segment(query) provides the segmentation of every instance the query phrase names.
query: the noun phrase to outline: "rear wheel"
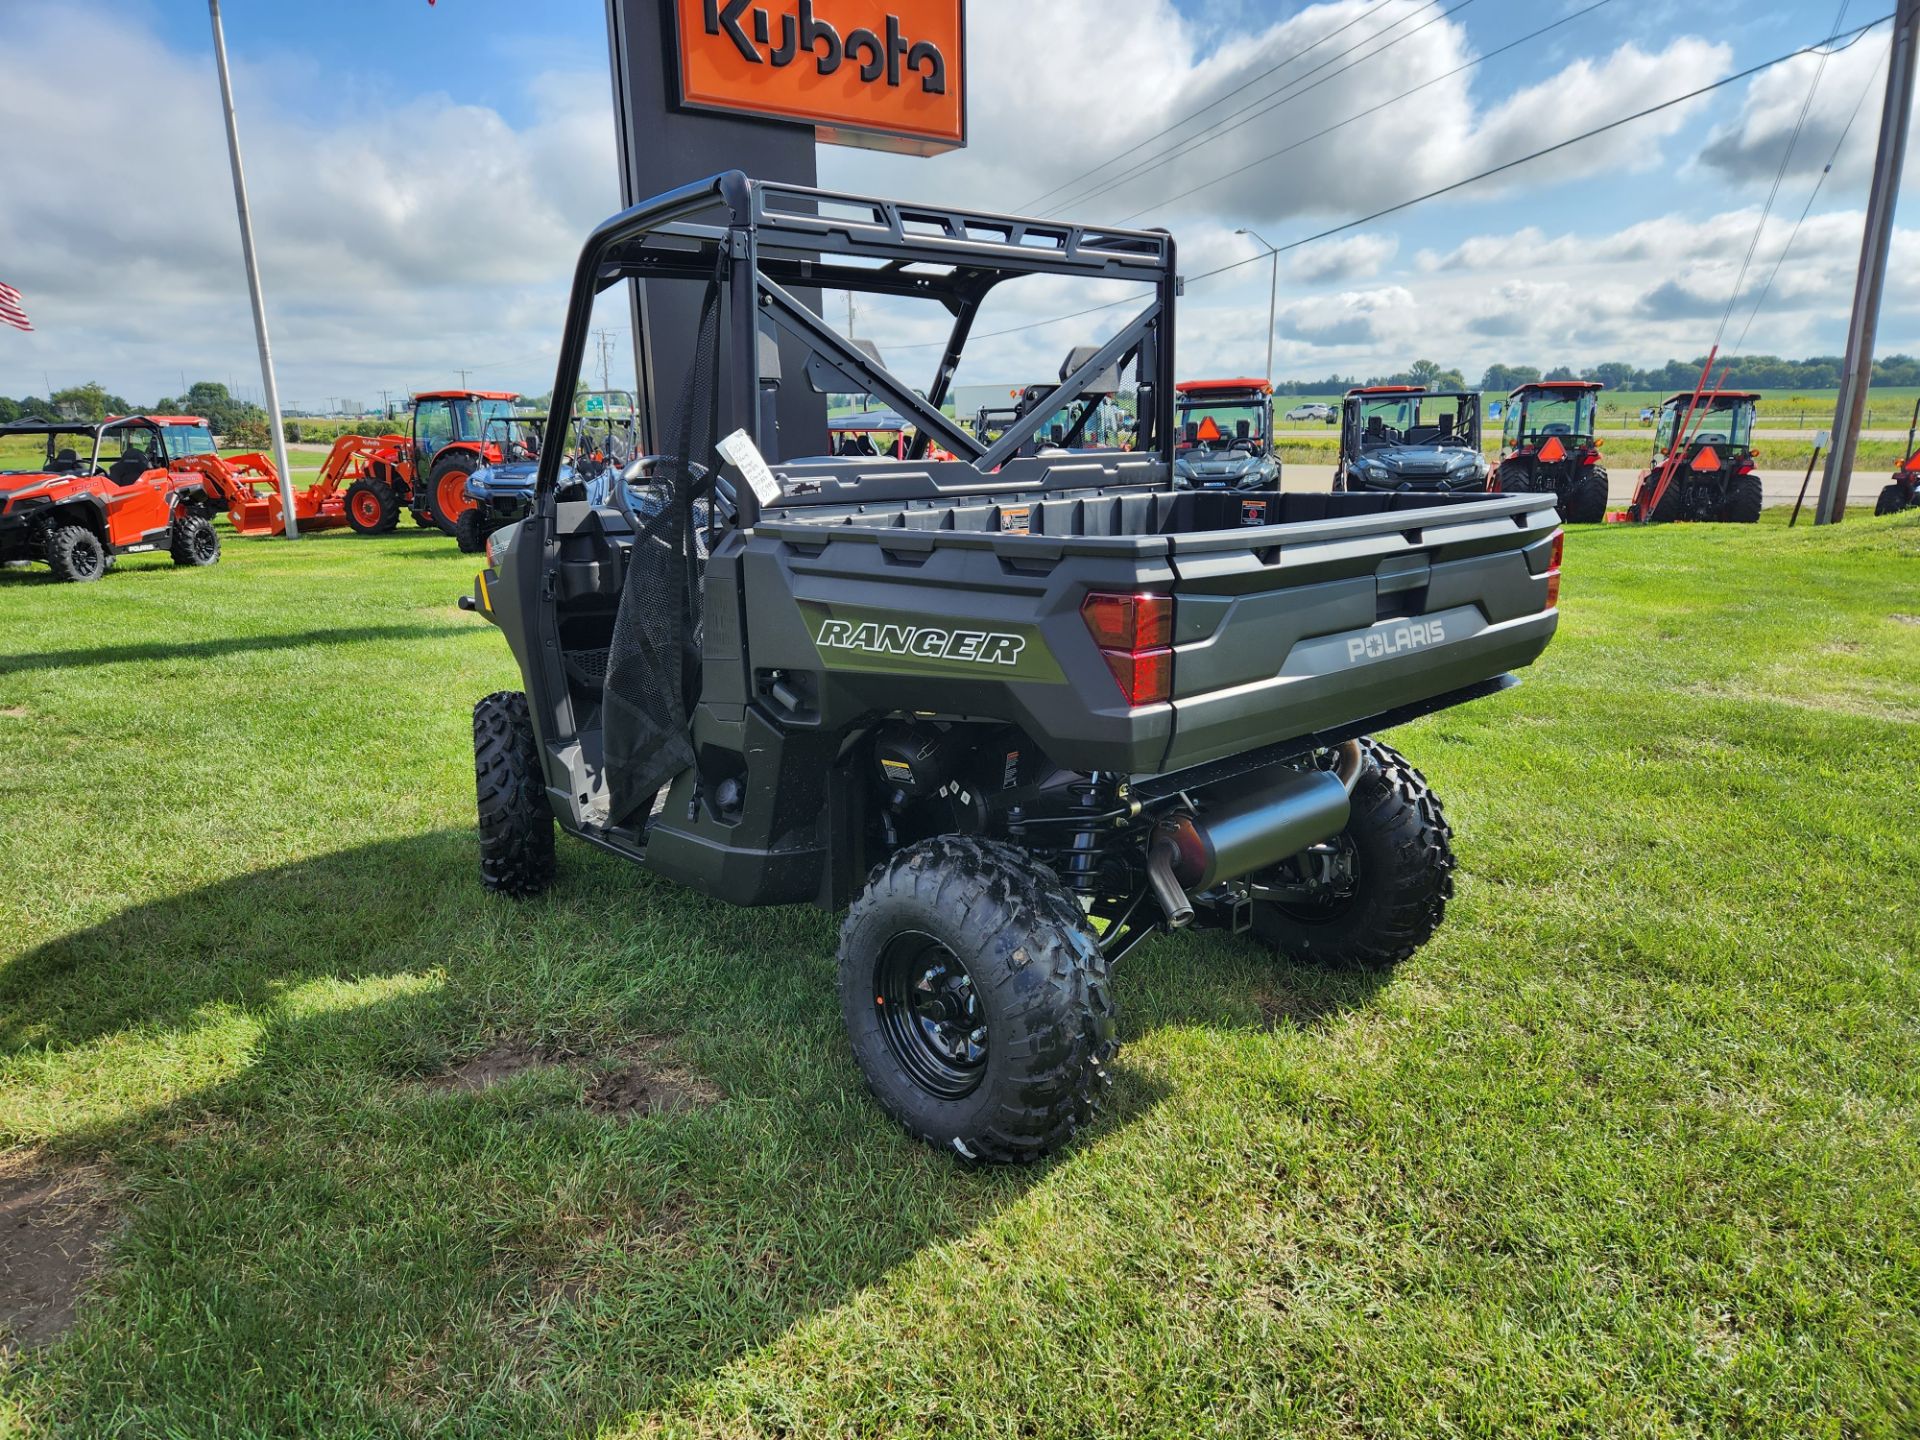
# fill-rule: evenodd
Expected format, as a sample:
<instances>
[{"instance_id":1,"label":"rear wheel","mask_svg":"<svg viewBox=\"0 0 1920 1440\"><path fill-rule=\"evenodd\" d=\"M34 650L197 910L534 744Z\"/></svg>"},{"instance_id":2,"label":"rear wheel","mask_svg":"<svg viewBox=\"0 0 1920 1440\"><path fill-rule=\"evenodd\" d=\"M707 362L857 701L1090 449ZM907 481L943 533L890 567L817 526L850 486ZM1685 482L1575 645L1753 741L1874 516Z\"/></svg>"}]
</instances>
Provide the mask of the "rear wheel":
<instances>
[{"instance_id":1,"label":"rear wheel","mask_svg":"<svg viewBox=\"0 0 1920 1440\"><path fill-rule=\"evenodd\" d=\"M520 898L535 896L551 886L555 871L554 828L528 702L522 692L497 692L476 703L473 718L474 747L482 884L490 891Z\"/></svg>"},{"instance_id":2,"label":"rear wheel","mask_svg":"<svg viewBox=\"0 0 1920 1440\"><path fill-rule=\"evenodd\" d=\"M840 994L846 1029L867 1084L884 1109L915 1137L969 1160L1018 1163L1036 1160L1068 1143L1093 1118L1116 1042L1106 961L1075 900L1054 877L1012 845L949 834L909 845L876 870L844 921L839 952Z\"/></svg>"},{"instance_id":3,"label":"rear wheel","mask_svg":"<svg viewBox=\"0 0 1920 1440\"><path fill-rule=\"evenodd\" d=\"M344 503L349 526L361 535L385 534L392 531L399 521L399 506L392 486L383 480L372 478L363 478L354 482L347 490Z\"/></svg>"},{"instance_id":4,"label":"rear wheel","mask_svg":"<svg viewBox=\"0 0 1920 1440\"><path fill-rule=\"evenodd\" d=\"M1582 466L1569 484L1562 509L1562 518L1567 523L1592 524L1604 520L1608 500L1609 478L1604 466Z\"/></svg>"},{"instance_id":5,"label":"rear wheel","mask_svg":"<svg viewBox=\"0 0 1920 1440\"><path fill-rule=\"evenodd\" d=\"M455 536L460 552L470 554L484 553L486 547L487 529L484 513L477 505L460 513L455 525Z\"/></svg>"},{"instance_id":6,"label":"rear wheel","mask_svg":"<svg viewBox=\"0 0 1920 1440\"><path fill-rule=\"evenodd\" d=\"M1759 476L1750 472L1734 476L1730 483L1723 509L1724 520L1734 523L1755 523L1760 518L1763 502L1763 489Z\"/></svg>"},{"instance_id":7,"label":"rear wheel","mask_svg":"<svg viewBox=\"0 0 1920 1440\"><path fill-rule=\"evenodd\" d=\"M186 513L177 516L171 529L170 554L176 566L204 567L215 564L220 559L221 543L218 533L209 519L198 514Z\"/></svg>"},{"instance_id":8,"label":"rear wheel","mask_svg":"<svg viewBox=\"0 0 1920 1440\"><path fill-rule=\"evenodd\" d=\"M46 560L56 580L76 583L92 582L102 578L110 567L110 557L104 544L92 530L80 523L57 526L48 535L46 543Z\"/></svg>"},{"instance_id":9,"label":"rear wheel","mask_svg":"<svg viewBox=\"0 0 1920 1440\"><path fill-rule=\"evenodd\" d=\"M1877 517L1900 513L1907 508L1907 499L1899 483L1892 483L1882 489L1877 498L1874 513Z\"/></svg>"},{"instance_id":10,"label":"rear wheel","mask_svg":"<svg viewBox=\"0 0 1920 1440\"><path fill-rule=\"evenodd\" d=\"M1363 766L1353 793L1350 821L1340 835L1253 878L1253 932L1273 948L1300 961L1383 972L1407 959L1436 932L1453 892L1451 834L1441 804L1424 779L1397 751L1373 739L1362 739Z\"/></svg>"},{"instance_id":11,"label":"rear wheel","mask_svg":"<svg viewBox=\"0 0 1920 1440\"><path fill-rule=\"evenodd\" d=\"M422 509L430 522L450 536L454 536L458 517L475 503L466 496L466 480L474 467L471 457L463 452L441 458L433 467L430 480L424 491Z\"/></svg>"},{"instance_id":12,"label":"rear wheel","mask_svg":"<svg viewBox=\"0 0 1920 1440\"><path fill-rule=\"evenodd\" d=\"M1669 523L1681 520L1683 511L1683 483L1676 472L1660 500L1643 519L1655 523ZM1657 488L1659 482L1657 472L1652 481L1652 485Z\"/></svg>"},{"instance_id":13,"label":"rear wheel","mask_svg":"<svg viewBox=\"0 0 1920 1440\"><path fill-rule=\"evenodd\" d=\"M1529 466L1514 462L1502 463L1496 474L1494 489L1499 493L1538 493L1552 488L1550 484L1543 486L1537 483L1536 472Z\"/></svg>"}]
</instances>

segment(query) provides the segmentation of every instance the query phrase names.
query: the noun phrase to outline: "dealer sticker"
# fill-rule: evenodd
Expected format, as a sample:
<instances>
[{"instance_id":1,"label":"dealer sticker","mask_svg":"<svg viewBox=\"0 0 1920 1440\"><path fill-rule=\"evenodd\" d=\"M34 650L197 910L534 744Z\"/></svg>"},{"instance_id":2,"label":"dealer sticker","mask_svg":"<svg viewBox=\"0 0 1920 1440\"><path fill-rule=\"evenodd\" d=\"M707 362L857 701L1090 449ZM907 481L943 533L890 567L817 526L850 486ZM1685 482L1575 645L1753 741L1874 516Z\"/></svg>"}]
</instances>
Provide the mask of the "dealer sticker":
<instances>
[{"instance_id":1,"label":"dealer sticker","mask_svg":"<svg viewBox=\"0 0 1920 1440\"><path fill-rule=\"evenodd\" d=\"M762 505L773 504L783 499L783 492L779 482L747 431L743 427L721 440L716 448L722 456L740 470Z\"/></svg>"}]
</instances>

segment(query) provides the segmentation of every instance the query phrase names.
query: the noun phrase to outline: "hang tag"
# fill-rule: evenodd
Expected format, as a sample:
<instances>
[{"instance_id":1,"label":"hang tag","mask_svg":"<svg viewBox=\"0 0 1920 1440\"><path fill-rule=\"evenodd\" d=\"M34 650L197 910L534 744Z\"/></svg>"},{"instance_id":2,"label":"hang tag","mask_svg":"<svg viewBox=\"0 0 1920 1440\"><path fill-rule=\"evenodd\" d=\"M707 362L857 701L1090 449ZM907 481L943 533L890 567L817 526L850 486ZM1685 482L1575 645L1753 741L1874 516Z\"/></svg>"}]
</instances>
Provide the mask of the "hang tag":
<instances>
[{"instance_id":1,"label":"hang tag","mask_svg":"<svg viewBox=\"0 0 1920 1440\"><path fill-rule=\"evenodd\" d=\"M737 430L719 442L716 448L721 455L741 472L762 505L774 504L784 498L781 486L763 456L743 427Z\"/></svg>"}]
</instances>

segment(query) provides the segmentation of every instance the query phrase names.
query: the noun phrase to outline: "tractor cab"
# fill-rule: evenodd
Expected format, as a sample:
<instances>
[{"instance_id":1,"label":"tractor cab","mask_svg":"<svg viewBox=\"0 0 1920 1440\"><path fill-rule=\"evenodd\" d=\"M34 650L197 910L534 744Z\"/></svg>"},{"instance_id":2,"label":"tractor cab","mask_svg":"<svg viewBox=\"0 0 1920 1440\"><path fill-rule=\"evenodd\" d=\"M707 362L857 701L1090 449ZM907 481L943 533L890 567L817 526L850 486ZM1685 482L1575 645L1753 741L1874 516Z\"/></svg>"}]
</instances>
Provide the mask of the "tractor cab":
<instances>
[{"instance_id":1,"label":"tractor cab","mask_svg":"<svg viewBox=\"0 0 1920 1440\"><path fill-rule=\"evenodd\" d=\"M1480 396L1471 392L1435 392L1416 385L1376 385L1351 389L1343 399L1340 453L1334 480L1335 491L1424 491L1449 492L1485 489L1488 465L1481 451Z\"/></svg>"},{"instance_id":2,"label":"tractor cab","mask_svg":"<svg viewBox=\"0 0 1920 1440\"><path fill-rule=\"evenodd\" d=\"M1752 443L1758 393L1718 390L1674 393L1661 404L1657 420L1654 453L1649 469L1642 475L1626 514L1630 521L1686 520L1749 523L1757 521L1763 498Z\"/></svg>"},{"instance_id":3,"label":"tractor cab","mask_svg":"<svg viewBox=\"0 0 1920 1440\"><path fill-rule=\"evenodd\" d=\"M1488 484L1489 490L1505 493L1554 493L1563 519L1571 523L1597 523L1605 517L1609 480L1597 435L1598 394L1605 386L1595 381L1540 381L1523 385L1510 392L1505 412L1500 464Z\"/></svg>"},{"instance_id":4,"label":"tractor cab","mask_svg":"<svg viewBox=\"0 0 1920 1440\"><path fill-rule=\"evenodd\" d=\"M471 504L466 494L466 479L484 463L500 463L506 458L498 446L488 449L488 425L497 420L512 420L518 396L511 392L487 392L461 389L418 393L413 398L407 445L382 451L377 463L378 479L390 489L392 504L410 509L419 525L436 527L450 535L457 534L458 518ZM383 513L372 530L390 530L394 517Z\"/></svg>"},{"instance_id":5,"label":"tractor cab","mask_svg":"<svg viewBox=\"0 0 1920 1440\"><path fill-rule=\"evenodd\" d=\"M1280 488L1281 464L1273 452L1273 407L1271 383L1263 379L1239 378L1177 382L1175 481L1181 488L1272 490Z\"/></svg>"}]
</instances>

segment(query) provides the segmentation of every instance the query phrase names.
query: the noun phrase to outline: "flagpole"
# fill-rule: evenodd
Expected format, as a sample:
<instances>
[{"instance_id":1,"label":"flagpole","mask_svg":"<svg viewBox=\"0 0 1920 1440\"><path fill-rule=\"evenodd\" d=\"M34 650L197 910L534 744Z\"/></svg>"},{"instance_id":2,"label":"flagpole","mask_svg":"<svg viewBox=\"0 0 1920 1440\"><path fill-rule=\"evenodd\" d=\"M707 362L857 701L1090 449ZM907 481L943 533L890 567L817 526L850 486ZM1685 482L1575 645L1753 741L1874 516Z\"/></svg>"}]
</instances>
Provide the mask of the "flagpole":
<instances>
[{"instance_id":1,"label":"flagpole","mask_svg":"<svg viewBox=\"0 0 1920 1440\"><path fill-rule=\"evenodd\" d=\"M261 283L249 211L219 0L208 0L225 120L238 218L256 332L275 462L278 472L285 535L289 539L298 539L291 477Z\"/></svg>"}]
</instances>

